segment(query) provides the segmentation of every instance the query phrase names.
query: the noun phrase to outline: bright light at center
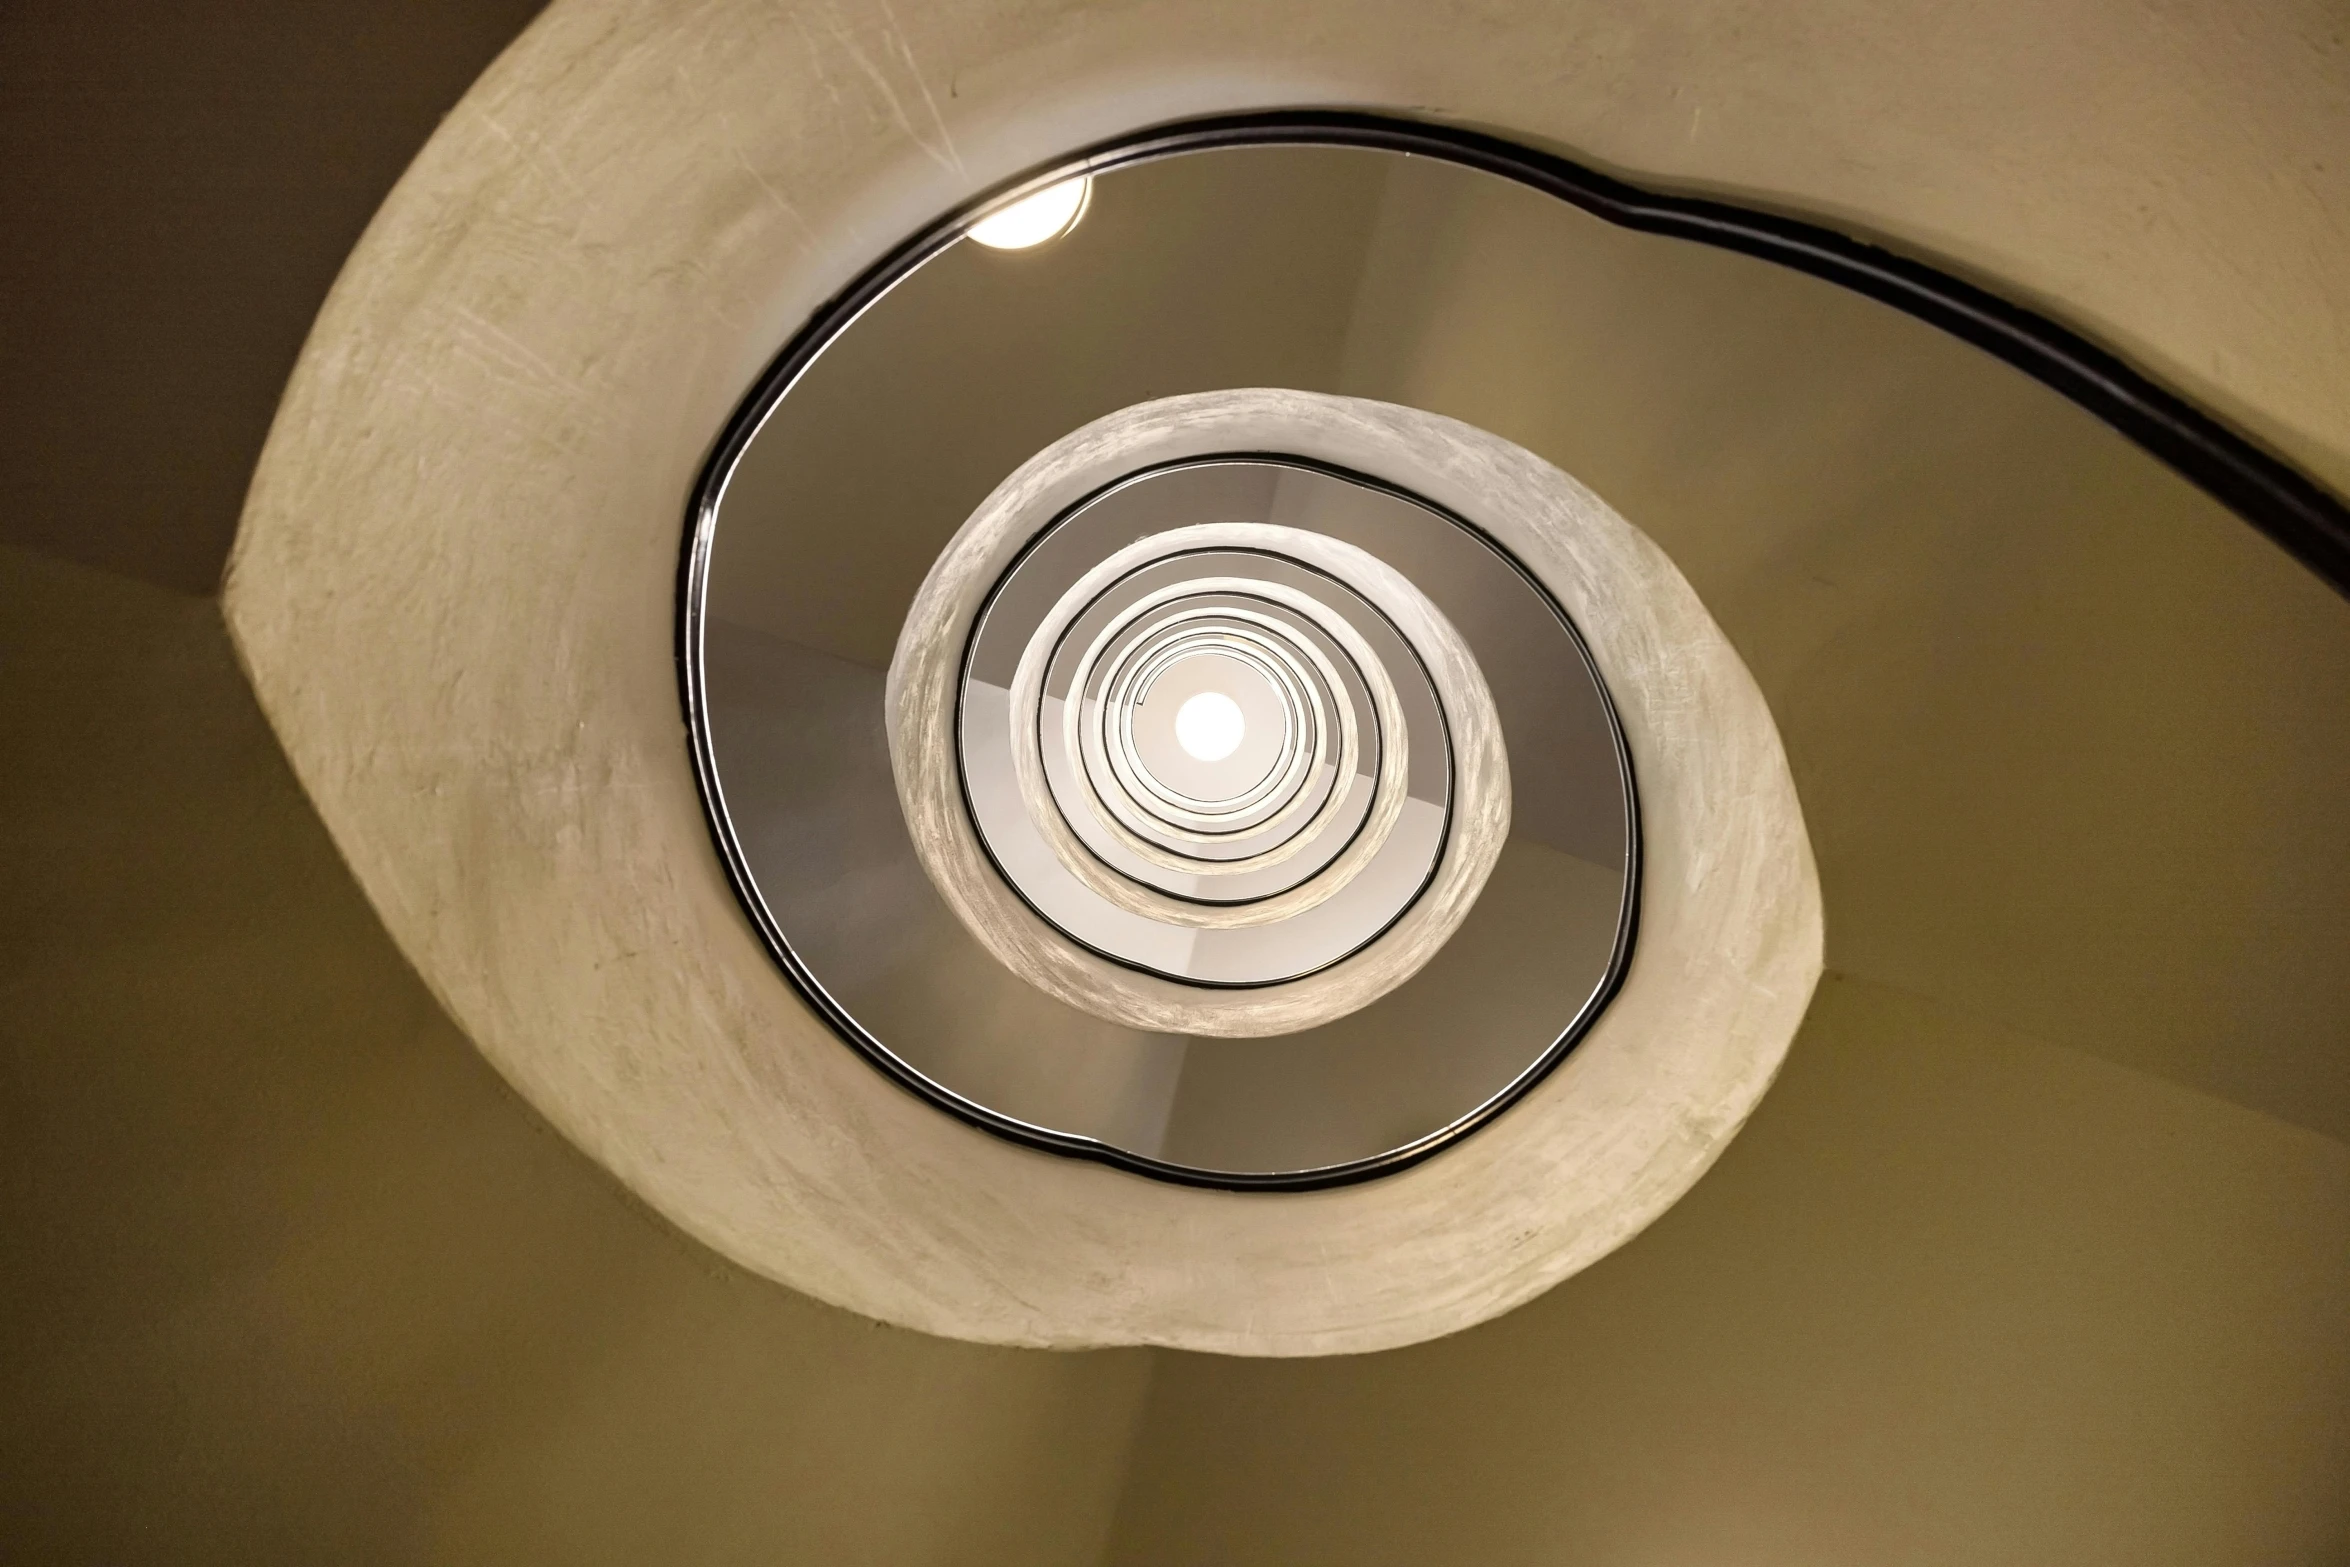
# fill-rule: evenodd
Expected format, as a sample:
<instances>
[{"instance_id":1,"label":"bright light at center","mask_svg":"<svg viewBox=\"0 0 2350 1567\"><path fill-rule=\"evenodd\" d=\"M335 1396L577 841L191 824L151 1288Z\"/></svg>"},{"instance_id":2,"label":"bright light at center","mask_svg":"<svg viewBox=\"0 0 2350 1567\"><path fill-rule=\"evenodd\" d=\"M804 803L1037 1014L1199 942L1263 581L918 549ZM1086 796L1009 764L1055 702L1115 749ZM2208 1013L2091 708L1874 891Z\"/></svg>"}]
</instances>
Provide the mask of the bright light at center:
<instances>
[{"instance_id":1,"label":"bright light at center","mask_svg":"<svg viewBox=\"0 0 2350 1567\"><path fill-rule=\"evenodd\" d=\"M1020 249L1042 244L1073 228L1089 202L1090 176L1081 175L1052 185L992 214L971 226L968 237L993 249Z\"/></svg>"},{"instance_id":2,"label":"bright light at center","mask_svg":"<svg viewBox=\"0 0 2350 1567\"><path fill-rule=\"evenodd\" d=\"M1190 757L1203 762L1218 762L1233 754L1245 736L1246 724L1241 708L1229 697L1217 691L1202 691L1188 698L1178 710L1175 721L1176 739Z\"/></svg>"}]
</instances>

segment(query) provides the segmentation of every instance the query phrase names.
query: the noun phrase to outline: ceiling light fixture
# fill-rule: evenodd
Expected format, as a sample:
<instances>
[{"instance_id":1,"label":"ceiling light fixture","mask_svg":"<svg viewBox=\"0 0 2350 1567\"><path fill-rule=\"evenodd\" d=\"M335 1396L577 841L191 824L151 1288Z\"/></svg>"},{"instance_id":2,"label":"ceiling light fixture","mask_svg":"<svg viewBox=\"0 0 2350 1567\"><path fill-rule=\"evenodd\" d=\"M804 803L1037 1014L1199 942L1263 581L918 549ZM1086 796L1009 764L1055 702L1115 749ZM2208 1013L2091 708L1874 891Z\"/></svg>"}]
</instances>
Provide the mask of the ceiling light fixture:
<instances>
[{"instance_id":1,"label":"ceiling light fixture","mask_svg":"<svg viewBox=\"0 0 2350 1567\"><path fill-rule=\"evenodd\" d=\"M1211 690L1197 693L1183 703L1174 719L1177 739L1186 754L1202 762L1219 762L1230 756L1246 736L1245 716L1236 702L1221 692Z\"/></svg>"},{"instance_id":2,"label":"ceiling light fixture","mask_svg":"<svg viewBox=\"0 0 2350 1567\"><path fill-rule=\"evenodd\" d=\"M1090 201L1091 176L1081 175L1053 184L975 222L968 231L969 237L988 248L1007 250L1032 248L1058 237L1076 226Z\"/></svg>"}]
</instances>

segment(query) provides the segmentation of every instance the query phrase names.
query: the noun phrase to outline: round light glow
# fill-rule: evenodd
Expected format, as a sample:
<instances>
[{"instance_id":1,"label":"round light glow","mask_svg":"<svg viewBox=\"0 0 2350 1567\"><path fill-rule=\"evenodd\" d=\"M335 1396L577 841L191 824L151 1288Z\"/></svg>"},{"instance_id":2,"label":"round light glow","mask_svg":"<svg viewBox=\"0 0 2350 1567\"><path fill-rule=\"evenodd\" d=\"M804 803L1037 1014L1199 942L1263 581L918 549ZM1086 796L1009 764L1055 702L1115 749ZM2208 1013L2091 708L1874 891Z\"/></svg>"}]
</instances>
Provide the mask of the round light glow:
<instances>
[{"instance_id":1,"label":"round light glow","mask_svg":"<svg viewBox=\"0 0 2350 1567\"><path fill-rule=\"evenodd\" d=\"M970 227L968 236L983 245L998 249L1017 249L1034 247L1073 229L1089 202L1091 177L1081 175L1050 186L985 217Z\"/></svg>"},{"instance_id":2,"label":"round light glow","mask_svg":"<svg viewBox=\"0 0 2350 1567\"><path fill-rule=\"evenodd\" d=\"M1218 762L1230 756L1244 740L1247 726L1240 706L1227 695L1213 690L1196 693L1181 705L1174 720L1177 742L1190 757L1203 762Z\"/></svg>"}]
</instances>

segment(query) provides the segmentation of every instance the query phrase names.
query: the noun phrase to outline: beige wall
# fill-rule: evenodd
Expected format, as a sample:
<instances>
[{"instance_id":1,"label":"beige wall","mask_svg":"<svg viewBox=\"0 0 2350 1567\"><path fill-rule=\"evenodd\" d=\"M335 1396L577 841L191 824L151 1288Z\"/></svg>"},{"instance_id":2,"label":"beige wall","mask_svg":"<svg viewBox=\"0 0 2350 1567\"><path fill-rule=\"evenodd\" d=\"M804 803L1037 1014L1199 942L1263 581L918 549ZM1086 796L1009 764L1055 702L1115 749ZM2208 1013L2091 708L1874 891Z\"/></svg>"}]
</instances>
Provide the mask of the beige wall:
<instances>
[{"instance_id":1,"label":"beige wall","mask_svg":"<svg viewBox=\"0 0 2350 1567\"><path fill-rule=\"evenodd\" d=\"M1566 460L1673 548L1773 692L1817 819L1836 961L1845 966L1756 1124L1690 1200L1626 1252L1510 1320L1402 1355L1301 1366L1165 1358L1110 1560L1122 1563L2341 1561L2345 1539L2345 1157L2339 1145L2146 1074L2342 1130L2341 794L2342 610L2220 515L2156 494L2050 519L2032 509L1887 527L1873 496L1835 496L1780 532L1715 525L1818 480L1737 439L1773 342L1697 335L1679 348L1724 374L1681 446L1620 465L1497 407L1487 421ZM390 949L297 792L230 662L215 608L9 551L0 576L0 1536L19 1560L1087 1562L1106 1527L1147 1360L978 1351L855 1322L737 1275L641 1212L503 1090ZM2329 0L2250 11L2081 0L2030 9L1723 3L1569 7L1524 86L1526 111L1569 103L1579 151L1645 171L1831 211L2050 297L2341 482L2345 458L2340 19ZM201 592L213 583L260 436L315 303L386 184L527 7L13 6L1 8L1 465L8 539ZM1152 9L1035 7L987 52L1046 75ZM1863 383L1801 433L1844 451L1906 387ZM1198 5L1198 37L1250 37L1257 13ZM1472 5L1430 15L1480 33L1513 25ZM1354 50L1344 21L1316 25L1333 60ZM2030 417L1954 441L2032 439Z\"/></svg>"},{"instance_id":2,"label":"beige wall","mask_svg":"<svg viewBox=\"0 0 2350 1567\"><path fill-rule=\"evenodd\" d=\"M1281 1365L1170 1355L1160 1365L1110 1561L1118 1567L1421 1563L1860 1567L1864 1564L2334 1562L2350 1550L2350 1068L2350 812L2350 608L2228 515L2071 407L1975 352L1857 298L1738 258L1619 233L1497 186L1466 185L1417 167L1393 175L1359 300L1348 387L1466 417L1552 456L1668 545L1771 696L1797 770L1828 897L1831 978L1759 1116L1695 1192L1632 1246L1511 1317L1444 1342L1366 1360Z\"/></svg>"},{"instance_id":3,"label":"beige wall","mask_svg":"<svg viewBox=\"0 0 2350 1567\"><path fill-rule=\"evenodd\" d=\"M1671 551L1758 677L1787 743L1822 869L1830 968L1900 986L2044 1040L2086 1050L2350 1139L2350 841L2350 606L2236 518L2068 402L1951 337L1835 287L1721 251L1625 233L1510 188L1409 165L1393 178L1360 297L1347 386L1452 414L1520 441L1574 473Z\"/></svg>"},{"instance_id":4,"label":"beige wall","mask_svg":"<svg viewBox=\"0 0 2350 1567\"><path fill-rule=\"evenodd\" d=\"M962 245L932 260L827 350L729 479L725 513L737 522L718 531L710 614L879 670L887 668L909 604L945 541L1002 480L1040 450L1090 421L1153 398L1239 386L1324 387L1333 379L1348 331L1351 280L1381 201L1378 161L1295 150L1251 155L1237 174L1226 159L1178 159L1119 172L1073 233L1038 252L1003 252ZM768 526L768 516L840 519L832 525Z\"/></svg>"},{"instance_id":5,"label":"beige wall","mask_svg":"<svg viewBox=\"0 0 2350 1567\"><path fill-rule=\"evenodd\" d=\"M1269 1362L1170 1356L1161 1363L1110 1560L1114 1567L1519 1567L1841 1567L2340 1562L2350 1553L2350 1148L2146 1075L1990 1028L1886 987L1831 978L1770 1097L1712 1175L1632 1245L1512 1316L1448 1340L1356 1361Z\"/></svg>"},{"instance_id":6,"label":"beige wall","mask_svg":"<svg viewBox=\"0 0 2350 1567\"><path fill-rule=\"evenodd\" d=\"M0 1016L9 1020L0 1513L23 1560L1089 1562L1107 1525L1145 1359L975 1350L856 1322L739 1276L645 1215L507 1095L397 962L287 778L230 664L213 606L14 553L0 558L0 722L46 741L0 774ZM1627 1251L1516 1316L1447 1342L1371 1359L1278 1365L1166 1356L1108 1563L1348 1563L2329 1562L2350 1549L2340 1476L2350 1467L2350 1151L2296 1128L1863 982L1833 982L1760 1117L1692 1197Z\"/></svg>"},{"instance_id":7,"label":"beige wall","mask_svg":"<svg viewBox=\"0 0 2350 1567\"><path fill-rule=\"evenodd\" d=\"M216 604L0 548L0 732L12 737L0 789L0 1532L11 1562L869 1563L876 1567L1090 1564L1105 1533L1150 1362L1140 1352L1061 1356L985 1349L877 1327L740 1274L647 1213L508 1092L398 958L297 790L233 662Z\"/></svg>"}]
</instances>

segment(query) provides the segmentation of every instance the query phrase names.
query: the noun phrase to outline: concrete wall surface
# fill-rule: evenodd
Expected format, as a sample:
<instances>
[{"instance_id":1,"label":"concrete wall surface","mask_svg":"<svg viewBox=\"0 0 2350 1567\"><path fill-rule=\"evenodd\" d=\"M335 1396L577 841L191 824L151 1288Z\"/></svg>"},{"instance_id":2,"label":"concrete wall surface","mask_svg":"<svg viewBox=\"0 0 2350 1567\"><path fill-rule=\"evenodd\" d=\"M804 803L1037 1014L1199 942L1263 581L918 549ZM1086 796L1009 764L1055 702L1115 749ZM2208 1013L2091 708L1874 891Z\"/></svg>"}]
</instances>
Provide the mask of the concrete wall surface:
<instances>
[{"instance_id":1,"label":"concrete wall surface","mask_svg":"<svg viewBox=\"0 0 2350 1567\"><path fill-rule=\"evenodd\" d=\"M1273 1363L1168 1355L1159 1366L1109 1562L1117 1567L1383 1567L1387 1564L1736 1564L1740 1567L2001 1564L2331 1563L2350 1549L2350 1147L2079 1053L2044 1046L1887 987L1830 977L1775 1089L1714 1172L1639 1240L1510 1317L1437 1343L1362 1359Z\"/></svg>"},{"instance_id":2,"label":"concrete wall surface","mask_svg":"<svg viewBox=\"0 0 2350 1567\"><path fill-rule=\"evenodd\" d=\"M216 604L9 549L0 551L0 727L10 744L0 779L0 1412L0 1555L19 1563L856 1563L895 1567L1093 1563L1105 1535L1150 1363L1142 1353L1059 1355L984 1349L866 1323L740 1273L656 1219L528 1112L442 1014L385 938L290 775L235 665Z\"/></svg>"},{"instance_id":3,"label":"concrete wall surface","mask_svg":"<svg viewBox=\"0 0 2350 1567\"><path fill-rule=\"evenodd\" d=\"M1755 1123L1690 1198L1630 1248L1517 1314L1459 1337L1383 1356L1299 1364L982 1350L870 1325L734 1271L642 1209L504 1088L398 955L304 799L234 663L212 592L278 391L332 274L412 152L533 7L14 1L0 18L0 994L0 1554L24 1563L309 1563L1438 1564L2339 1563L2350 1551L2350 1163L2342 918L2342 610L2219 517L2110 473L2099 507L1916 521L1926 557L1889 548L1868 498L1769 538L1735 526L1740 484L1794 480L1757 454L1676 490L1670 467L1615 469L1427 361L1430 395L1575 467L1669 546L1770 691L1819 832L1834 977ZM2350 484L2350 49L2338 0L2195 8L2137 0L1564 2L1537 38L1498 0L1423 8L1424 37L1488 37L1527 63L1520 108L1557 119L1562 147L1623 171L1825 217L1939 257L2086 326L2341 487ZM1244 81L1274 47L1358 82L1360 9L1345 2L940 5L962 62L906 59L908 1L778 7L769 21L844 50L830 117L903 123L926 87L1015 101L1138 39ZM1735 433L1728 403L1695 430Z\"/></svg>"}]
</instances>

